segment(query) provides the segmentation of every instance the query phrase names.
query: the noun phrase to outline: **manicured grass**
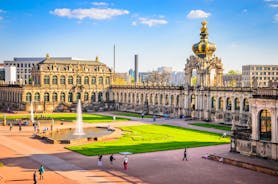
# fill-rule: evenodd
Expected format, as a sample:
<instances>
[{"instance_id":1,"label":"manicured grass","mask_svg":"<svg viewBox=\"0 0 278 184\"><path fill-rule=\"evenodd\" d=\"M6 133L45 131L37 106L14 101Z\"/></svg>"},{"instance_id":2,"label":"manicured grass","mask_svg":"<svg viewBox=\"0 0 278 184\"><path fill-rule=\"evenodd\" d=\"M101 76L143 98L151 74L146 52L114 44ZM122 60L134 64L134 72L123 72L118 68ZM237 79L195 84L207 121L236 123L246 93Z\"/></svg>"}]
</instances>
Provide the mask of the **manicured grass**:
<instances>
[{"instance_id":1,"label":"manicured grass","mask_svg":"<svg viewBox=\"0 0 278 184\"><path fill-rule=\"evenodd\" d=\"M113 114L121 116L136 117L141 118L141 114L126 112L114 112ZM151 115L144 115L144 118L153 118L153 116Z\"/></svg>"},{"instance_id":2,"label":"manicured grass","mask_svg":"<svg viewBox=\"0 0 278 184\"><path fill-rule=\"evenodd\" d=\"M126 133L120 138L115 140L102 142L98 142L77 146L72 146L66 147L71 150L88 156L102 154L108 154L129 151L127 152L139 153L179 149L186 147L188 148L195 147L214 145L222 144L226 144L230 142L230 138L223 138L218 134L189 129L166 125L141 125L137 126L119 127Z\"/></svg>"},{"instance_id":3,"label":"manicured grass","mask_svg":"<svg viewBox=\"0 0 278 184\"><path fill-rule=\"evenodd\" d=\"M83 114L83 121L89 123L107 122L111 122L113 121L113 117L112 116L108 116L92 114ZM71 121L75 121L76 119L76 113L59 113L55 114L36 114L35 116L35 120L37 116L38 117L39 117L43 116L48 118L52 118L56 120L62 120ZM24 118L30 119L30 115L7 115L6 118L8 120L14 120ZM127 118L117 118L116 121L123 121L128 120ZM0 118L3 119L3 116Z\"/></svg>"},{"instance_id":4,"label":"manicured grass","mask_svg":"<svg viewBox=\"0 0 278 184\"><path fill-rule=\"evenodd\" d=\"M190 125L198 126L202 127L211 128L222 130L231 131L231 127L229 126L222 125L218 125L206 123L193 123Z\"/></svg>"}]
</instances>

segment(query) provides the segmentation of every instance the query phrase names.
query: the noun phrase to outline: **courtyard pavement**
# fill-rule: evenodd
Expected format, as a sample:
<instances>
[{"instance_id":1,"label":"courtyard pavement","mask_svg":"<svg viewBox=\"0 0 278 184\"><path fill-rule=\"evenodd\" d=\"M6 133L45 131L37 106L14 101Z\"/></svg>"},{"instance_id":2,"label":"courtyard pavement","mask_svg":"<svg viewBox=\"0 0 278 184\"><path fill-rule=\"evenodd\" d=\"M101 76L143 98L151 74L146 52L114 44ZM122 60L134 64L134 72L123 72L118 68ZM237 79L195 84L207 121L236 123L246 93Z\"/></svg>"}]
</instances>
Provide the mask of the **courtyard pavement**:
<instances>
[{"instance_id":1,"label":"courtyard pavement","mask_svg":"<svg viewBox=\"0 0 278 184\"><path fill-rule=\"evenodd\" d=\"M245 169L232 166L209 160L203 159L200 157L207 153L211 153L220 154L229 150L229 145L223 145L194 148L188 149L189 161L182 161L183 149L139 154L129 155L129 169L125 172L122 167L123 156L116 154L113 166L109 165L109 156L104 154L103 161L103 167L97 168L97 156L90 157L81 155L70 151L64 148L65 145L54 145L46 143L43 141L32 138L32 127L23 127L23 131L19 132L16 128L10 132L8 126L0 126L0 162L4 162L5 166L0 168L0 183L17 183L21 184L28 183L32 183L32 172L42 164L46 167L45 180L37 182L42 184L65 183L71 184L78 183L84 184L89 183L143 183L166 184L171 183L175 184L192 183L217 183L234 183L245 184L250 183L277 184L278 177L268 175ZM150 119L143 119L143 121L137 118L132 121L127 122L105 123L110 125L117 126L136 125L146 123L152 123ZM192 126L180 120L161 120L155 122L164 124L166 122L173 125Z\"/></svg>"}]
</instances>

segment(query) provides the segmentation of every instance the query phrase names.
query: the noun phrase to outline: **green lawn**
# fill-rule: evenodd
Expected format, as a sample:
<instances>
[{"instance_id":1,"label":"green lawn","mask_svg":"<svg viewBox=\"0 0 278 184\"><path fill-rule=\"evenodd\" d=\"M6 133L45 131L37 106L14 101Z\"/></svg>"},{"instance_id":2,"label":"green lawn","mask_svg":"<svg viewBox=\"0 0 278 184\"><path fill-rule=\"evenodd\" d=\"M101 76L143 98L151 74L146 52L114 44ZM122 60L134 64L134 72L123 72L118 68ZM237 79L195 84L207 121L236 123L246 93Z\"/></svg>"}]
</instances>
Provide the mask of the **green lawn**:
<instances>
[{"instance_id":1,"label":"green lawn","mask_svg":"<svg viewBox=\"0 0 278 184\"><path fill-rule=\"evenodd\" d=\"M82 117L83 117L83 121L89 123L107 122L111 122L113 121L113 117L111 116L107 116L92 114L83 114ZM55 114L44 114L42 115L48 118L52 118L56 120L60 120L75 121L76 119L76 113L59 113ZM13 120L17 119L26 118L30 119L30 115L7 115L6 118L8 120ZM116 121L121 121L128 120L127 118L117 118ZM36 118L37 117L41 117L42 114L37 114L36 116L35 114L35 120ZM3 115L2 117L0 119L3 119Z\"/></svg>"},{"instance_id":2,"label":"green lawn","mask_svg":"<svg viewBox=\"0 0 278 184\"><path fill-rule=\"evenodd\" d=\"M136 117L141 118L141 114L126 112L114 112L113 114L121 116ZM144 118L153 118L153 116L151 115L144 115Z\"/></svg>"},{"instance_id":3,"label":"green lawn","mask_svg":"<svg viewBox=\"0 0 278 184\"><path fill-rule=\"evenodd\" d=\"M129 151L127 152L139 153L179 149L186 147L188 148L221 144L226 144L230 142L230 138L223 138L218 134L212 133L189 129L166 125L142 125L138 126L119 127L126 132L121 138L115 140L102 142L94 142L94 143L77 146L70 146L66 148L85 155L91 156L89 155L108 154L122 152Z\"/></svg>"},{"instance_id":4,"label":"green lawn","mask_svg":"<svg viewBox=\"0 0 278 184\"><path fill-rule=\"evenodd\" d=\"M231 127L229 126L222 125L218 125L206 123L193 123L190 125L198 126L202 127L211 128L222 130L231 131Z\"/></svg>"}]
</instances>

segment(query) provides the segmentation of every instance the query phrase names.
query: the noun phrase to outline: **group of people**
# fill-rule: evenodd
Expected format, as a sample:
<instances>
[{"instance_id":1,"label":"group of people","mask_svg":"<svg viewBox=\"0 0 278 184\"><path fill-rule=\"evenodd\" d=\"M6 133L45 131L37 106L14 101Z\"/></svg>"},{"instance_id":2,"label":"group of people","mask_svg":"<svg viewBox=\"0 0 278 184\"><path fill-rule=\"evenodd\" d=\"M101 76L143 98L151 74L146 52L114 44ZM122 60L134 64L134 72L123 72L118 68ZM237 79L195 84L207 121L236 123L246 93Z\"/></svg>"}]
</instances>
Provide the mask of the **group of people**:
<instances>
[{"instance_id":1,"label":"group of people","mask_svg":"<svg viewBox=\"0 0 278 184\"><path fill-rule=\"evenodd\" d=\"M45 171L44 167L42 166L44 165L41 165L38 170L40 176L40 180L43 180L43 175ZM33 178L34 184L37 184L37 171L35 170L33 174Z\"/></svg>"},{"instance_id":2,"label":"group of people","mask_svg":"<svg viewBox=\"0 0 278 184\"><path fill-rule=\"evenodd\" d=\"M128 158L129 157L125 156L123 162L123 166L124 170L127 170L128 168ZM99 155L97 165L98 167L102 167L102 161L103 155ZM113 165L113 161L116 160L113 154L111 155L110 155L109 159L111 167Z\"/></svg>"},{"instance_id":3,"label":"group of people","mask_svg":"<svg viewBox=\"0 0 278 184\"><path fill-rule=\"evenodd\" d=\"M13 125L13 123L11 121L9 124L9 130L12 131ZM18 124L19 128L19 131L22 131L22 124L20 123Z\"/></svg>"}]
</instances>

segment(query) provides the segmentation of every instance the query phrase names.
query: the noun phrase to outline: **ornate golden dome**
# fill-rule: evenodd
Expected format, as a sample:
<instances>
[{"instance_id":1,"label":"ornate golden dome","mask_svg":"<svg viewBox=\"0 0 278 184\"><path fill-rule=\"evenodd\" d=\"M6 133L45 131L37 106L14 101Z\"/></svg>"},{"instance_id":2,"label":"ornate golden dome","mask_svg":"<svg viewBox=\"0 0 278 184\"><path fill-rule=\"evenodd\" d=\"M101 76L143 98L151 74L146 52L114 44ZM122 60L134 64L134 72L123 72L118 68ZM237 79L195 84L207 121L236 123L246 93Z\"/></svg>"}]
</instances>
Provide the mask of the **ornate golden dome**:
<instances>
[{"instance_id":1,"label":"ornate golden dome","mask_svg":"<svg viewBox=\"0 0 278 184\"><path fill-rule=\"evenodd\" d=\"M208 56L212 56L216 49L216 45L215 44L208 41L208 35L207 26L207 22L205 21L203 21L202 24L200 36L200 42L197 43L192 46L192 50L198 57L203 58L207 57Z\"/></svg>"}]
</instances>

